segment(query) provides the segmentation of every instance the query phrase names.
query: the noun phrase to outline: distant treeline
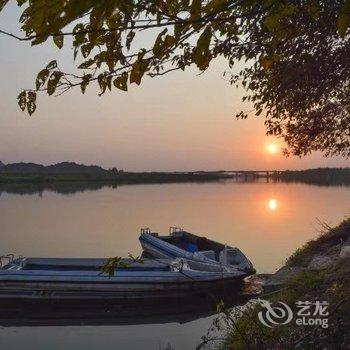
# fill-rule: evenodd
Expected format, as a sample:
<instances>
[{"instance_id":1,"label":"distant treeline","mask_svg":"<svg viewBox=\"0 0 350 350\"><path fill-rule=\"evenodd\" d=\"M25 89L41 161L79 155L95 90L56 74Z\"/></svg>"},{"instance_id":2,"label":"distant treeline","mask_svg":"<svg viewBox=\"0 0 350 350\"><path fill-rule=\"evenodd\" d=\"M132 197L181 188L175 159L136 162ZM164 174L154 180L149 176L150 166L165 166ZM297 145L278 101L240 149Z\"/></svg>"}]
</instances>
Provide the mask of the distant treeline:
<instances>
[{"instance_id":1,"label":"distant treeline","mask_svg":"<svg viewBox=\"0 0 350 350\"><path fill-rule=\"evenodd\" d=\"M13 183L40 183L67 182L100 182L106 184L114 184L161 183L184 182L191 182L210 181L227 178L227 175L218 173L194 172L129 172L113 168L108 170L98 166L78 164L71 162L64 162L53 165L46 166L33 163L28 163L0 164L0 183L6 184Z\"/></svg>"},{"instance_id":2,"label":"distant treeline","mask_svg":"<svg viewBox=\"0 0 350 350\"><path fill-rule=\"evenodd\" d=\"M280 172L276 175L281 181L286 182L301 182L310 184L321 185L350 185L350 168L317 168L315 169L311 169L299 171L284 171Z\"/></svg>"},{"instance_id":3,"label":"distant treeline","mask_svg":"<svg viewBox=\"0 0 350 350\"><path fill-rule=\"evenodd\" d=\"M81 183L84 188L88 187L125 184L169 183L184 182L199 182L214 181L233 178L237 181L236 177L229 173L222 171L166 172L129 172L115 168L105 169L99 166L78 164L71 162L64 162L48 166L32 163L24 163L4 164L0 162L0 184L5 185L11 184L24 185L32 184L47 188L51 186L54 187L56 183ZM326 186L329 185L350 185L350 168L319 168L299 171L279 171L271 172L267 179L272 178L277 181L288 182L301 182L310 184ZM261 177L266 177L260 174L258 176L253 172L249 175L242 172L242 176L238 178L245 182L250 181L256 181ZM70 192L69 186L65 189Z\"/></svg>"}]
</instances>

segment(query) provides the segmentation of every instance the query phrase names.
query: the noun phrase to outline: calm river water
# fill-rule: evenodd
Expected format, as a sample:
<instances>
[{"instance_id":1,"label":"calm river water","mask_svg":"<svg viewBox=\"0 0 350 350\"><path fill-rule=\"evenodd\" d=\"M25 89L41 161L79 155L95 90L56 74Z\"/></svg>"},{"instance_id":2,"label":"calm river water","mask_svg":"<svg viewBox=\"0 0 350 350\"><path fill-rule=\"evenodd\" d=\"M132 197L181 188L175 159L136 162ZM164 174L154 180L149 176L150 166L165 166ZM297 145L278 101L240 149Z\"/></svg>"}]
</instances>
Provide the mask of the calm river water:
<instances>
[{"instance_id":1,"label":"calm river water","mask_svg":"<svg viewBox=\"0 0 350 350\"><path fill-rule=\"evenodd\" d=\"M179 226L190 232L209 237L232 246L238 246L251 260L259 272L274 272L294 250L319 233L321 221L333 226L350 214L350 187L321 187L304 184L219 182L221 183L147 185L121 186L116 188L106 187L66 194L45 190L39 193L19 194L10 189L0 189L0 252L26 256L75 257L100 257L133 254L138 255L141 251L138 239L139 229L145 226L162 233L167 232L169 226ZM176 350L193 349L200 341L200 337L205 334L214 316L210 316L184 323L158 320L145 324L117 325L97 325L14 327L0 327L0 349L67 349L123 349L128 350L145 349L156 350L165 349L168 343Z\"/></svg>"}]
</instances>

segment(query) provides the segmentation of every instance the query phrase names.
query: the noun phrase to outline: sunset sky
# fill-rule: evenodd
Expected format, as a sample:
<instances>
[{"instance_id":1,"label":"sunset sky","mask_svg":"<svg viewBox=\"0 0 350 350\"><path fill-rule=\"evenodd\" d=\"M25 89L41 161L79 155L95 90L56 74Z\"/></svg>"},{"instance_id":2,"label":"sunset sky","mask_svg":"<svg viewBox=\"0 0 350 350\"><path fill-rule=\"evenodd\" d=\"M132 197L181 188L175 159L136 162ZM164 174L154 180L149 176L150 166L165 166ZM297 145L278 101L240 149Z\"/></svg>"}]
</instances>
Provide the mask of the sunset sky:
<instances>
[{"instance_id":1,"label":"sunset sky","mask_svg":"<svg viewBox=\"0 0 350 350\"><path fill-rule=\"evenodd\" d=\"M35 74L53 58L59 57L59 63L68 70L72 70L72 50L66 49L58 50L51 43L32 48L29 43L24 43L0 35L0 68L1 72L0 89L0 160L5 163L22 161L48 164L63 161L68 161L134 170L257 169L297 169L326 166L349 166L349 161L339 158L325 159L319 153L305 158L284 158L280 152L281 141L266 137L262 117L253 117L244 121L238 121L233 117L241 108L250 109L240 103L243 91L230 86L222 74L227 68L225 60L217 60L206 73L199 76L196 69L172 73L164 77L144 80L140 87L134 86L128 92L114 91L98 98L98 87L89 86L84 97L78 89L56 98L39 97L37 111L31 118L21 112L16 103L16 97L22 87L33 87ZM0 14L0 28L18 33L18 9L12 4Z\"/></svg>"}]
</instances>

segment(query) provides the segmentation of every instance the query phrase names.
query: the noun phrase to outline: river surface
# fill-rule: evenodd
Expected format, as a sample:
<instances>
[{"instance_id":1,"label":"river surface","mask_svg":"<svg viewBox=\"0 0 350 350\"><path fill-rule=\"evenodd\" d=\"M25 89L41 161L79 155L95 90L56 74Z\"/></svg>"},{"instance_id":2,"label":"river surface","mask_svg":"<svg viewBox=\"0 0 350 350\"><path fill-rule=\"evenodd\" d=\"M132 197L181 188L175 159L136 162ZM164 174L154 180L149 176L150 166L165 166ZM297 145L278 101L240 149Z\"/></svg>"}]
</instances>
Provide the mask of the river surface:
<instances>
[{"instance_id":1,"label":"river surface","mask_svg":"<svg viewBox=\"0 0 350 350\"><path fill-rule=\"evenodd\" d=\"M26 190L16 191L0 188L0 252L26 256L59 257L96 257L136 255L141 253L138 237L140 228L149 227L158 233L167 233L169 226L177 226L199 235L203 235L232 246L238 246L251 260L259 273L270 273L281 267L288 256L305 242L319 234L322 222L335 226L350 213L350 187L322 187L304 184L266 183L262 182L244 183L226 181L217 183L141 185L120 186L116 188L106 186L95 190L81 188L61 192L47 190L25 194ZM194 349L211 324L214 316L199 317L195 320L172 320L170 315L169 320L148 320L146 324L142 324L142 318L129 325L105 325L103 321L98 325L65 325L6 327L0 326L0 349L53 349L117 349L134 350L138 349L163 350L170 344L174 350Z\"/></svg>"}]
</instances>

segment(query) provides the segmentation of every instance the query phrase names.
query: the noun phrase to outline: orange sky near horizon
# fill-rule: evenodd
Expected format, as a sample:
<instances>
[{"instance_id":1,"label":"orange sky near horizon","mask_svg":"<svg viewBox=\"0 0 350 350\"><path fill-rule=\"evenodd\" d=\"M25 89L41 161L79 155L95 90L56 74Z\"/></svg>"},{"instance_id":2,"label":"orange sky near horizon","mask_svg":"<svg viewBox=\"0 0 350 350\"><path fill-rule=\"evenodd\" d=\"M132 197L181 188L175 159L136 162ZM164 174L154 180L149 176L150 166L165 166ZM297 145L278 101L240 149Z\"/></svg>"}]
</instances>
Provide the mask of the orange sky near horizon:
<instances>
[{"instance_id":1,"label":"orange sky near horizon","mask_svg":"<svg viewBox=\"0 0 350 350\"><path fill-rule=\"evenodd\" d=\"M162 170L187 170L244 169L301 169L315 167L350 166L350 161L338 157L325 159L319 153L300 159L295 157L285 158L280 151L283 141L265 137L264 118L253 116L247 120L237 120L233 117L240 109L250 109L241 103L242 90L231 86L222 74L227 69L226 62L220 59L215 61L206 73L199 76L196 69L172 73L164 77L144 80L140 87L132 86L128 92L114 91L98 98L98 88L90 86L84 96L77 89L57 98L39 96L37 113L30 117L21 112L16 103L16 97L22 87L32 87L36 73L53 58L57 57L60 64L68 71L72 69L72 50L68 48L59 51L52 43L32 48L29 43L22 43L10 38L0 36L0 52L5 53L0 56L0 67L2 78L0 82L0 160L5 163L23 161L47 164L66 161L120 168L137 171ZM18 28L18 9L11 4L0 15L0 27L15 32ZM277 144L277 152L269 152L268 146L272 144Z\"/></svg>"}]
</instances>

